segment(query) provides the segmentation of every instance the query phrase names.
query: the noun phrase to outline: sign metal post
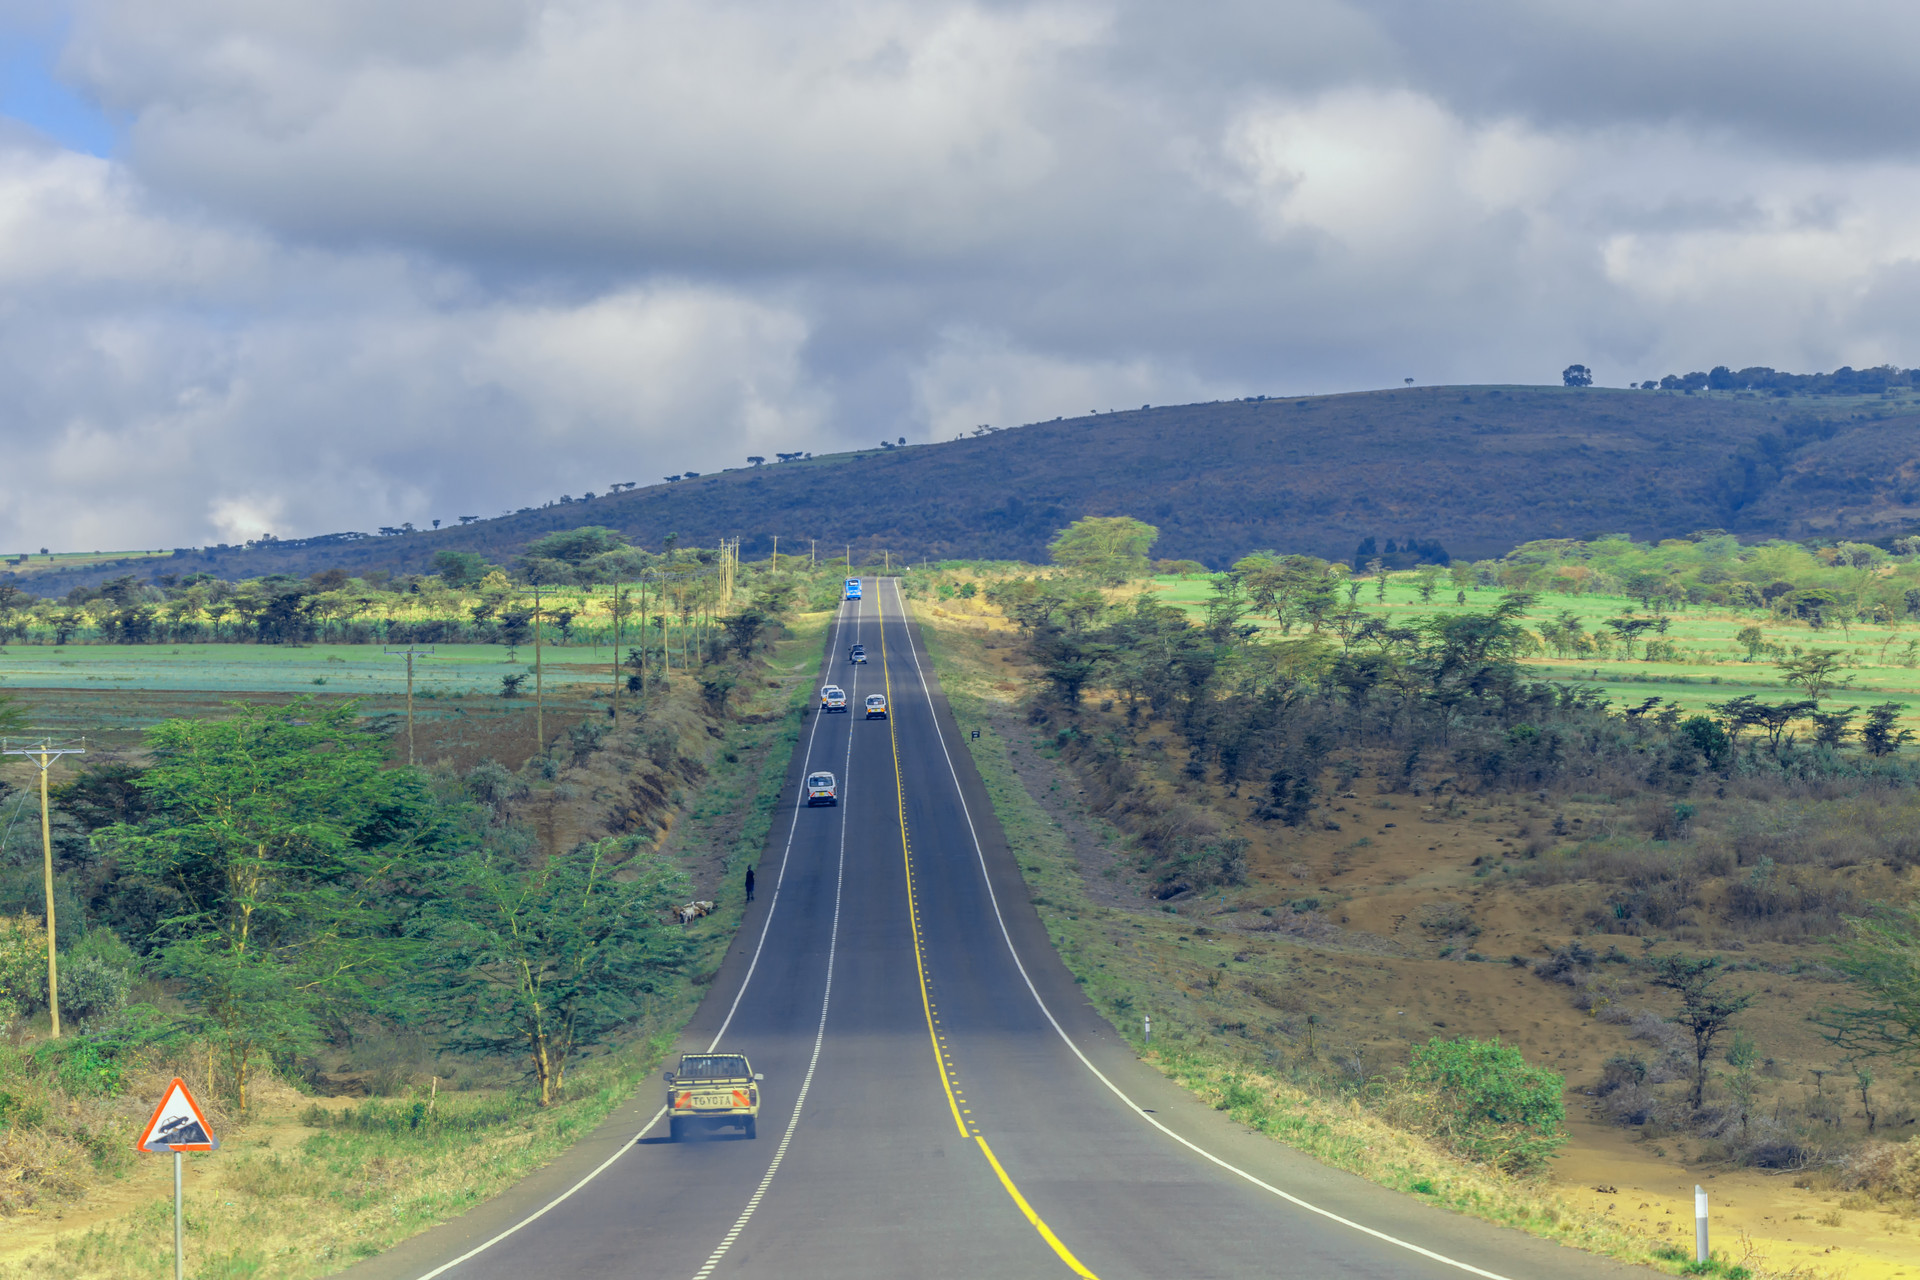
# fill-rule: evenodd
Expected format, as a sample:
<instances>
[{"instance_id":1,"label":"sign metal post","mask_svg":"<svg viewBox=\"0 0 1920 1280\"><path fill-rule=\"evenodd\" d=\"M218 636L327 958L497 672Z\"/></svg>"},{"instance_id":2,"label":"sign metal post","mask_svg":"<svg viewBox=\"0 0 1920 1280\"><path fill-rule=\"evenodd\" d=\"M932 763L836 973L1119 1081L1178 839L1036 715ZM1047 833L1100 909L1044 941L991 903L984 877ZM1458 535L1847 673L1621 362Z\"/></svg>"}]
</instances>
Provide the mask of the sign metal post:
<instances>
[{"instance_id":1,"label":"sign metal post","mask_svg":"<svg viewBox=\"0 0 1920 1280\"><path fill-rule=\"evenodd\" d=\"M174 1174L174 1220L175 1280L184 1280L184 1232L183 1153L187 1151L211 1152L221 1145L182 1080L176 1076L171 1082L136 1144L136 1150L145 1153L171 1152L173 1158Z\"/></svg>"}]
</instances>

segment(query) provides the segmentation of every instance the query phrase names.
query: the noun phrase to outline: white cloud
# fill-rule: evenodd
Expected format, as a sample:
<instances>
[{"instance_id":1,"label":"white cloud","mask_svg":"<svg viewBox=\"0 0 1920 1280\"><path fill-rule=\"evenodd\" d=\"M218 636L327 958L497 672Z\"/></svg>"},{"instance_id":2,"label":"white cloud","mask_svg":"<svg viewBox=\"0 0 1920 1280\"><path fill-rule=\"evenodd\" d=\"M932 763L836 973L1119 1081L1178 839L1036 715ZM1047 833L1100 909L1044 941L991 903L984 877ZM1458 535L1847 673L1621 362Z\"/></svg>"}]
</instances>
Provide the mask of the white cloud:
<instances>
[{"instance_id":1,"label":"white cloud","mask_svg":"<svg viewBox=\"0 0 1920 1280\"><path fill-rule=\"evenodd\" d=\"M795 447L818 451L1148 403L1449 380L1548 380L1577 359L1612 383L1725 361L1804 369L1887 360L1912 365L1920 235L1920 79L1912 75L1917 18L1843 0L1837 17L1779 4L1587 7L1497 0L1282 0L1171 9L1134 0L440 0L295 4L288 0L0 0L0 14L69 30L58 72L122 124L115 160L69 153L0 126L0 546L162 544L454 518Z\"/></svg>"}]
</instances>

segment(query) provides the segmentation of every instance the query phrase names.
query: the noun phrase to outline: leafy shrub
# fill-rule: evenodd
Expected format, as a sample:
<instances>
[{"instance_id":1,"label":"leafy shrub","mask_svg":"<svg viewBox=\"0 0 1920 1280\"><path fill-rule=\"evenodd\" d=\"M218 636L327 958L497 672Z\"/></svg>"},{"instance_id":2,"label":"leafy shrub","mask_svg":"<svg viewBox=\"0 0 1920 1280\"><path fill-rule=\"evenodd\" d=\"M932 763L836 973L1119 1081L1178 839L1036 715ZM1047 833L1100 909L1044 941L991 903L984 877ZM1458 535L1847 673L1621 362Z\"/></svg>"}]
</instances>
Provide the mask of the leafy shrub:
<instances>
[{"instance_id":1,"label":"leafy shrub","mask_svg":"<svg viewBox=\"0 0 1920 1280\"><path fill-rule=\"evenodd\" d=\"M1455 1040L1437 1039L1413 1048L1408 1083L1427 1092L1432 1101L1429 1125L1460 1155L1516 1174L1536 1171L1565 1141L1564 1077L1526 1062L1516 1047L1464 1037Z\"/></svg>"},{"instance_id":2,"label":"leafy shrub","mask_svg":"<svg viewBox=\"0 0 1920 1280\"><path fill-rule=\"evenodd\" d=\"M44 1004L46 996L46 934L43 924L31 915L0 916L0 1006L15 1010L31 1009Z\"/></svg>"},{"instance_id":3,"label":"leafy shrub","mask_svg":"<svg viewBox=\"0 0 1920 1280\"><path fill-rule=\"evenodd\" d=\"M63 958L60 971L60 1001L62 1017L80 1021L88 1021L117 1013L125 1004L132 982L132 974L128 969L113 965L92 953L81 953Z\"/></svg>"}]
</instances>

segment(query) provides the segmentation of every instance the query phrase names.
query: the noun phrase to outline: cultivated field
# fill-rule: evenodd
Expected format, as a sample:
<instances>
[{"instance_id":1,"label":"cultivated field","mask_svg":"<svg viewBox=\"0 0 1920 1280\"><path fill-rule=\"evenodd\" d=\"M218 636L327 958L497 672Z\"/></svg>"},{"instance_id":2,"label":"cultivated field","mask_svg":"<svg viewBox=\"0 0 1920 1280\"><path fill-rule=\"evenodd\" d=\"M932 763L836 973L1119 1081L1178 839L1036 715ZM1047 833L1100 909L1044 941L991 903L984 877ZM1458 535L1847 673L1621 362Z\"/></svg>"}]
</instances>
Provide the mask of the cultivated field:
<instances>
[{"instance_id":1,"label":"cultivated field","mask_svg":"<svg viewBox=\"0 0 1920 1280\"><path fill-rule=\"evenodd\" d=\"M1670 625L1664 635L1643 634L1631 659L1619 655L1573 660L1555 657L1546 647L1521 663L1537 676L1587 685L1625 708L1657 696L1690 712L1745 694L1779 702L1801 695L1784 684L1771 656L1763 654L1750 662L1735 636L1744 629L1756 626L1781 657L1818 649L1840 651L1847 666L1842 676L1847 682L1821 699L1824 709L1867 706L1891 701L1901 704L1906 719L1920 721L1920 620L1815 628L1761 610L1682 606L1663 612ZM1364 579L1356 605L1369 614L1409 628L1448 611L1489 609L1505 594L1492 588L1469 588L1465 606L1454 604L1455 591L1442 576L1432 603L1422 603L1414 574L1391 574L1383 602L1372 579ZM1524 620L1536 634L1565 613L1578 618L1586 634L1607 634L1606 620L1629 614L1641 618L1655 617L1635 599L1613 595L1540 593ZM1160 598L1202 617L1211 591L1208 578L1163 576L1152 583ZM1640 656L1648 639L1671 643L1675 656L1651 662ZM1244 621L1279 635L1280 623L1250 613ZM1289 634L1299 638L1306 630L1296 624Z\"/></svg>"}]
</instances>

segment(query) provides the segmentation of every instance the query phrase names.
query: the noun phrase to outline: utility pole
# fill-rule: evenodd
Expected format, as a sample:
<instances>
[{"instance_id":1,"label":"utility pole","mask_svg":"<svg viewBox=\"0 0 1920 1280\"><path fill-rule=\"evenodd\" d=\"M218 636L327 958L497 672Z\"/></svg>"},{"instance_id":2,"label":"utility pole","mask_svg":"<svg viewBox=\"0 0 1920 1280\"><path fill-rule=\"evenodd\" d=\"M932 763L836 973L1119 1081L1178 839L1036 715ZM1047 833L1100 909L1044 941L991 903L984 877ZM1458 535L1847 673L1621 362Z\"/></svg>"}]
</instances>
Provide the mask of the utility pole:
<instances>
[{"instance_id":1,"label":"utility pole","mask_svg":"<svg viewBox=\"0 0 1920 1280\"><path fill-rule=\"evenodd\" d=\"M890 564L890 550L884 551L885 561L885 573L886 571L889 575L891 571Z\"/></svg>"},{"instance_id":2,"label":"utility pole","mask_svg":"<svg viewBox=\"0 0 1920 1280\"><path fill-rule=\"evenodd\" d=\"M35 747L9 748L0 739L0 754L29 757L38 765L43 854L49 1000L52 1039L61 1038L59 1006L53 863L51 849L48 786L48 775L53 762L65 755L85 753L84 738L80 747L55 747L44 739Z\"/></svg>"},{"instance_id":3,"label":"utility pole","mask_svg":"<svg viewBox=\"0 0 1920 1280\"><path fill-rule=\"evenodd\" d=\"M543 616L540 586L537 582L534 586L534 634L536 653L535 675L536 681L536 732L539 754L545 755L547 747L544 731L543 674L543 639L542 620Z\"/></svg>"},{"instance_id":4,"label":"utility pole","mask_svg":"<svg viewBox=\"0 0 1920 1280\"><path fill-rule=\"evenodd\" d=\"M772 539L772 571L778 573L778 535L774 535Z\"/></svg>"},{"instance_id":5,"label":"utility pole","mask_svg":"<svg viewBox=\"0 0 1920 1280\"><path fill-rule=\"evenodd\" d=\"M610 665L612 676L611 701L610 706L613 727L617 730L620 687L621 683L621 632L620 628L622 595L623 590L616 576L612 584L612 658Z\"/></svg>"},{"instance_id":6,"label":"utility pole","mask_svg":"<svg viewBox=\"0 0 1920 1280\"><path fill-rule=\"evenodd\" d=\"M811 572L816 566L816 550L817 540L813 539L809 539L809 568Z\"/></svg>"},{"instance_id":7,"label":"utility pole","mask_svg":"<svg viewBox=\"0 0 1920 1280\"><path fill-rule=\"evenodd\" d=\"M406 657L406 686L408 761L410 768L416 764L415 753L413 682L415 657L431 657L434 653L433 647L418 649L410 643L405 650L386 648L382 651L388 655Z\"/></svg>"}]
</instances>

